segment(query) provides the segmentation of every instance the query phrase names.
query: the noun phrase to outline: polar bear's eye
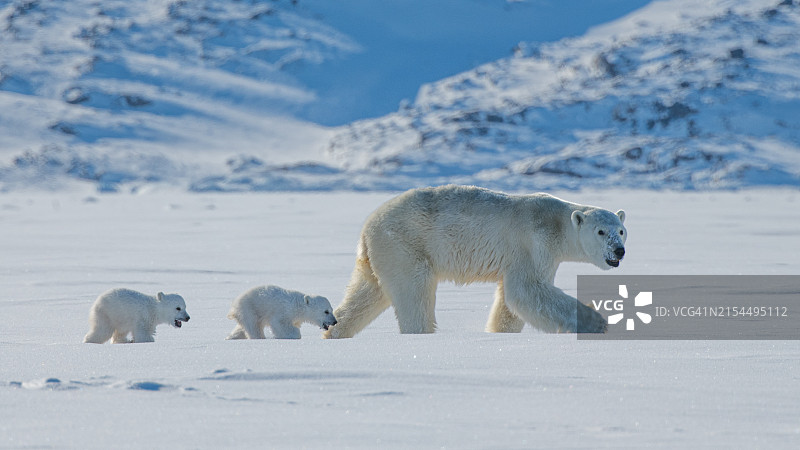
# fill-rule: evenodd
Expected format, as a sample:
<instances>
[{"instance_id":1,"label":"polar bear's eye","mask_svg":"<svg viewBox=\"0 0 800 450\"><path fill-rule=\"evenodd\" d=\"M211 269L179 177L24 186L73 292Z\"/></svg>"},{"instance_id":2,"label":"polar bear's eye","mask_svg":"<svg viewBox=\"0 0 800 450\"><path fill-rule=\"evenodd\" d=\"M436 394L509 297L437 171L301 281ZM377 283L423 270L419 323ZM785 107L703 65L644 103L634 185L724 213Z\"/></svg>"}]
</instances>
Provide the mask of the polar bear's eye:
<instances>
[{"instance_id":1,"label":"polar bear's eye","mask_svg":"<svg viewBox=\"0 0 800 450\"><path fill-rule=\"evenodd\" d=\"M181 307L177 307L176 310L179 311L181 310Z\"/></svg>"},{"instance_id":2,"label":"polar bear's eye","mask_svg":"<svg viewBox=\"0 0 800 450\"><path fill-rule=\"evenodd\" d=\"M599 230L598 233L598 235L602 236L606 234L605 233L603 230Z\"/></svg>"},{"instance_id":3,"label":"polar bear's eye","mask_svg":"<svg viewBox=\"0 0 800 450\"><path fill-rule=\"evenodd\" d=\"M326 311L325 309L324 314L329 314L330 313L327 309Z\"/></svg>"},{"instance_id":4,"label":"polar bear's eye","mask_svg":"<svg viewBox=\"0 0 800 450\"><path fill-rule=\"evenodd\" d=\"M620 230L619 234L622 236L624 233L624 231L622 230Z\"/></svg>"}]
</instances>

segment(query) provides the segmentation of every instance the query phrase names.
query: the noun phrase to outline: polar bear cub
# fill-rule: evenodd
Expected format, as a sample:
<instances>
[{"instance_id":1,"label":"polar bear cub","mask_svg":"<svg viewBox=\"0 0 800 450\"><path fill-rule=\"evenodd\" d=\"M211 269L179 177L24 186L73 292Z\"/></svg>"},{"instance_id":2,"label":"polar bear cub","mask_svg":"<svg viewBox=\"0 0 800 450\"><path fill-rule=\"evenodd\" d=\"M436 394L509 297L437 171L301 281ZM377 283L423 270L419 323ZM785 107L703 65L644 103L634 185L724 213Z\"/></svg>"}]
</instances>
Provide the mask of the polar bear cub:
<instances>
[{"instance_id":1,"label":"polar bear cub","mask_svg":"<svg viewBox=\"0 0 800 450\"><path fill-rule=\"evenodd\" d=\"M269 325L274 337L280 339L297 339L302 338L299 327L303 322L317 325L326 330L337 323L333 314L333 310L327 298L320 296L310 296L297 291L287 290L277 286L270 285L254 287L236 298L233 303L227 318L238 321L236 326L227 339L265 339L264 328Z\"/></svg>"},{"instance_id":2,"label":"polar bear cub","mask_svg":"<svg viewBox=\"0 0 800 450\"><path fill-rule=\"evenodd\" d=\"M90 309L90 330L84 338L83 343L96 343L101 344L112 338L112 343L129 343L154 342L155 327L160 324L170 324L180 329L182 322L188 322L190 318L186 310L185 300L179 294L165 294L160 292L155 296L147 295L133 290L120 288L107 291L99 296ZM128 334L132 334L132 340L128 339Z\"/></svg>"}]
</instances>

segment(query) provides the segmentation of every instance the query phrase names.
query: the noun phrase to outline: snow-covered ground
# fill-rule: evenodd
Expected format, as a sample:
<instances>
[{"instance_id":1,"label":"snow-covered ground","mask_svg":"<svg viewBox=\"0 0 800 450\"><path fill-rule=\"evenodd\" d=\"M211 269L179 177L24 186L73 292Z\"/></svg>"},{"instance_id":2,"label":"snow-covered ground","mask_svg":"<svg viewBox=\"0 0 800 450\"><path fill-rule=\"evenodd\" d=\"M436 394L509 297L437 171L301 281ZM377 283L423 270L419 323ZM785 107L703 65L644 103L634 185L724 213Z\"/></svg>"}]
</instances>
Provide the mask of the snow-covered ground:
<instances>
[{"instance_id":1,"label":"snow-covered ground","mask_svg":"<svg viewBox=\"0 0 800 450\"><path fill-rule=\"evenodd\" d=\"M792 341L578 341L574 335L546 335L526 328L521 334L500 335L483 333L494 286L439 286L437 316L440 330L434 335L401 336L389 311L352 340L320 340L318 328L304 326L301 341L224 341L234 324L225 317L232 298L253 285L269 283L327 296L337 305L350 275L358 232L367 214L392 194L382 193L189 194L165 189L134 195L20 192L0 196L0 285L0 405L0 447L7 448L410 448L795 448L800 437L799 383L800 343ZM796 190L772 189L737 192L691 193L609 190L558 193L566 199L627 211L628 252L617 274L797 274L799 194ZM184 294L192 319L180 329L160 326L154 344L82 345L90 304L100 292L120 285L151 293L161 290ZM574 296L577 274L601 273L587 264L564 264L555 283Z\"/></svg>"}]
</instances>

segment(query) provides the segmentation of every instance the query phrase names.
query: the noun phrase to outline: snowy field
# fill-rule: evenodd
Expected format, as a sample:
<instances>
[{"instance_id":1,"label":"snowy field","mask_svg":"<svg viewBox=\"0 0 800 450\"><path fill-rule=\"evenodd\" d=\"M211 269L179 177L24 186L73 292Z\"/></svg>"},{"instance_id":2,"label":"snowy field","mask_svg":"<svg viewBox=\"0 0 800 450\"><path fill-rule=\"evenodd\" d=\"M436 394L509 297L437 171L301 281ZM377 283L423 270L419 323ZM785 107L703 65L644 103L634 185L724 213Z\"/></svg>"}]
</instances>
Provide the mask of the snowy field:
<instances>
[{"instance_id":1,"label":"snowy field","mask_svg":"<svg viewBox=\"0 0 800 450\"><path fill-rule=\"evenodd\" d=\"M392 313L387 312L353 340L323 341L317 328L304 325L302 341L224 341L234 324L225 317L233 297L254 285L270 283L327 296L337 306L352 269L356 239L365 216L392 194L382 193L192 194L159 190L132 195L22 192L0 195L0 281L3 287L0 310L0 448L671 448L795 448L800 440L800 342L788 341L578 341L574 335L544 335L526 328L522 334L498 335L483 333L494 286L439 286L437 316L440 331L433 335L399 335ZM592 191L556 193L569 200L627 211L628 254L616 274L797 274L800 192L788 189L709 193L682 193L639 191ZM83 345L90 303L105 289L124 286L146 292L178 292L186 298L191 320L180 330L160 325L155 343L135 345ZM590 265L566 264L559 271L555 284L575 296L576 275L601 273Z\"/></svg>"}]
</instances>

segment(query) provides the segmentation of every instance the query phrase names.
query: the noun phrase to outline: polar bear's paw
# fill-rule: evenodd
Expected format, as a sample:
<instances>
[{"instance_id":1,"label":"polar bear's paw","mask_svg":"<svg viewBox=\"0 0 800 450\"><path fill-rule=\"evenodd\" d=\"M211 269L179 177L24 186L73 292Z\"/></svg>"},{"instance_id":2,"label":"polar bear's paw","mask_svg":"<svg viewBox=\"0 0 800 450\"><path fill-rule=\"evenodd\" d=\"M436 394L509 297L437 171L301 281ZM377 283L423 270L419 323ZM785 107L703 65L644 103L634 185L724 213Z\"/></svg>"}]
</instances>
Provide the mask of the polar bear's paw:
<instances>
[{"instance_id":1,"label":"polar bear's paw","mask_svg":"<svg viewBox=\"0 0 800 450\"><path fill-rule=\"evenodd\" d=\"M339 324L337 324L330 327L322 332L322 339L339 339L352 338L355 333L349 332Z\"/></svg>"},{"instance_id":2,"label":"polar bear's paw","mask_svg":"<svg viewBox=\"0 0 800 450\"><path fill-rule=\"evenodd\" d=\"M587 306L582 303L578 302L577 316L577 333L603 333L607 332L607 320L601 315L593 309Z\"/></svg>"}]
</instances>

